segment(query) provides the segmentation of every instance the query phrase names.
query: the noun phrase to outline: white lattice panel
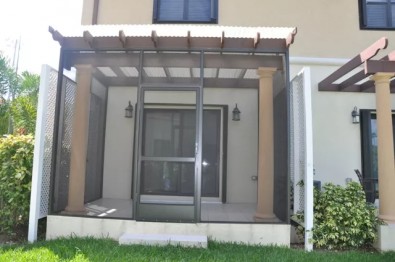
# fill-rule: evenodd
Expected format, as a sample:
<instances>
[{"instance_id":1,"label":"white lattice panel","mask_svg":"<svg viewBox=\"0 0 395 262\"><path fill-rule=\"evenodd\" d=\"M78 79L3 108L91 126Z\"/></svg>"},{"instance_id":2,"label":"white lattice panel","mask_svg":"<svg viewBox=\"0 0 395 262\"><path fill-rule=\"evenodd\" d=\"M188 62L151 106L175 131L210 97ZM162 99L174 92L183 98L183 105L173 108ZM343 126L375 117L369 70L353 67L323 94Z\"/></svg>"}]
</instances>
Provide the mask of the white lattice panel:
<instances>
[{"instance_id":1,"label":"white lattice panel","mask_svg":"<svg viewBox=\"0 0 395 262\"><path fill-rule=\"evenodd\" d=\"M291 178L293 187L294 197L294 212L303 211L304 209L304 188L301 184L301 181L303 181L305 170L304 171L305 163L305 120L304 109L303 80L304 82L303 74L300 74L294 78L291 83L291 168Z\"/></svg>"},{"instance_id":2,"label":"white lattice panel","mask_svg":"<svg viewBox=\"0 0 395 262\"><path fill-rule=\"evenodd\" d=\"M43 164L41 173L42 177L40 205L39 219L48 216L49 206L50 182L50 178L52 165L52 150L53 136L54 118L56 99L56 94L58 74L54 69L51 69L49 73L49 79L47 93L47 103L45 106L45 136L44 145Z\"/></svg>"}]
</instances>

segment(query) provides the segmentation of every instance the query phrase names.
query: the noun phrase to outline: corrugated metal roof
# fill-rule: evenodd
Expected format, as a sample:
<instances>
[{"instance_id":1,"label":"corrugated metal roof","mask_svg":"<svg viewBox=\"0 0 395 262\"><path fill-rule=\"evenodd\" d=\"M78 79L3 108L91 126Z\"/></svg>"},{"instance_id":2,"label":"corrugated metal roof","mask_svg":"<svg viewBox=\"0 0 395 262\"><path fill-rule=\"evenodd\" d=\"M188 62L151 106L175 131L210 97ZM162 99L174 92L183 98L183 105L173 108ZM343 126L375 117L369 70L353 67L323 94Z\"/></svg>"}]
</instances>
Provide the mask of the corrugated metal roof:
<instances>
[{"instance_id":1,"label":"corrugated metal roof","mask_svg":"<svg viewBox=\"0 0 395 262\"><path fill-rule=\"evenodd\" d=\"M109 50L130 49L186 49L190 50L195 49L253 49L261 51L284 52L293 42L296 32L296 28L292 27L242 27L226 26L204 25L171 25L167 24L151 25L98 25L86 26L63 28L58 31L50 28L53 38L61 44L66 49L82 49L86 50L103 49Z\"/></svg>"},{"instance_id":2,"label":"corrugated metal roof","mask_svg":"<svg viewBox=\"0 0 395 262\"><path fill-rule=\"evenodd\" d=\"M59 30L64 37L81 37L84 31L89 31L93 37L107 37L118 36L120 29L124 32L125 36L136 37L151 37L152 31L155 31L158 37L187 37L189 31L191 37L222 37L223 31L226 37L231 38L255 38L258 32L263 39L287 39L290 34L296 34L296 27L252 27L230 26L200 25L178 25L162 24L158 25L148 24L145 25L95 25L63 28L59 28Z\"/></svg>"}]
</instances>

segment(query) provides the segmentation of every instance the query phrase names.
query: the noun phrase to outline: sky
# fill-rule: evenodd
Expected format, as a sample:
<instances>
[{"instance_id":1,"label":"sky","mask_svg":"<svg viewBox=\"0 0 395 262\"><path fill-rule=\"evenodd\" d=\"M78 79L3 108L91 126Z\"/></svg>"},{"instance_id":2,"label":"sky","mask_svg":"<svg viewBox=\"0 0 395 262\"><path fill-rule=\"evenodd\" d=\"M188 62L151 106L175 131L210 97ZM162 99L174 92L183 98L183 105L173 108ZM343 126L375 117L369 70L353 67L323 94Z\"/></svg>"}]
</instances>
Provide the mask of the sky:
<instances>
[{"instance_id":1,"label":"sky","mask_svg":"<svg viewBox=\"0 0 395 262\"><path fill-rule=\"evenodd\" d=\"M48 27L51 26L55 29L62 28L69 26L80 26L82 6L82 0L0 0L0 8L1 12L0 19L0 51L9 58L10 65L14 65L18 64L18 73L26 70L39 75L42 64L48 64L54 68L58 68L59 52L59 44L53 40L51 35L48 31ZM19 44L19 39L21 44L19 54L19 60L14 58L15 50L18 50L18 44L15 46L16 40Z\"/></svg>"}]
</instances>

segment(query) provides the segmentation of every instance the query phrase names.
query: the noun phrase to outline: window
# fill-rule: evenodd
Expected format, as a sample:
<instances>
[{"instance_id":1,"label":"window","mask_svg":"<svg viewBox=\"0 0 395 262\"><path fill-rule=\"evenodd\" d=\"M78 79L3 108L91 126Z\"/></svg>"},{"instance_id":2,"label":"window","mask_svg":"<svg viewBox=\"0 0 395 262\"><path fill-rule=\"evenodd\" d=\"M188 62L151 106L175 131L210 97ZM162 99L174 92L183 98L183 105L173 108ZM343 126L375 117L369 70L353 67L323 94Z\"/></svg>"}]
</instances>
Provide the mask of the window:
<instances>
[{"instance_id":1,"label":"window","mask_svg":"<svg viewBox=\"0 0 395 262\"><path fill-rule=\"evenodd\" d=\"M360 0L360 18L361 28L372 29L395 29L395 0Z\"/></svg>"},{"instance_id":2,"label":"window","mask_svg":"<svg viewBox=\"0 0 395 262\"><path fill-rule=\"evenodd\" d=\"M217 23L217 6L218 0L154 0L154 7L153 22L156 23Z\"/></svg>"}]
</instances>

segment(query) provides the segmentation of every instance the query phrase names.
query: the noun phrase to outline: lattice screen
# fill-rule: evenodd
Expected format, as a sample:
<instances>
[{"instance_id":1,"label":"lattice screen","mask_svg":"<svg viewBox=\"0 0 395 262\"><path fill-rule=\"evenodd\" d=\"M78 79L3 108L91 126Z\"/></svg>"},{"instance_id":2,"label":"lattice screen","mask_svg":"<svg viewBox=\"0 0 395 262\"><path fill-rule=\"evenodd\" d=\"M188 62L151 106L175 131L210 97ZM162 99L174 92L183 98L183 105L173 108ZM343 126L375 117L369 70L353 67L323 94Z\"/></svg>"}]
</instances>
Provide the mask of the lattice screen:
<instances>
[{"instance_id":1,"label":"lattice screen","mask_svg":"<svg viewBox=\"0 0 395 262\"><path fill-rule=\"evenodd\" d=\"M54 122L54 118L56 98L56 94L58 74L56 70L50 68L49 75L49 79L47 93L47 104L44 110L46 111L45 116L45 135L43 160L42 173L41 171L42 179L40 205L39 218L47 217L49 209L50 180L52 164L53 133Z\"/></svg>"},{"instance_id":2,"label":"lattice screen","mask_svg":"<svg viewBox=\"0 0 395 262\"><path fill-rule=\"evenodd\" d=\"M304 188L301 182L304 178L305 170L305 143L306 145L305 136L306 136L305 132L304 93L304 76L303 73L296 76L291 82L290 102L291 102L291 141L290 140L291 148L291 164L290 168L291 178L291 184L293 187L293 196L294 202L293 207L295 213L304 210Z\"/></svg>"},{"instance_id":3,"label":"lattice screen","mask_svg":"<svg viewBox=\"0 0 395 262\"><path fill-rule=\"evenodd\" d=\"M60 119L61 123L59 132L61 144L60 145L57 153L59 157L60 161L57 168L55 177L54 186L55 191L53 201L53 208L55 212L62 210L66 207L67 203L68 194L69 176L70 168L71 146L71 142L73 126L72 127L73 121L74 109L76 86L75 82L65 77L64 76L62 83L62 87L64 88L62 96L62 102Z\"/></svg>"}]
</instances>

